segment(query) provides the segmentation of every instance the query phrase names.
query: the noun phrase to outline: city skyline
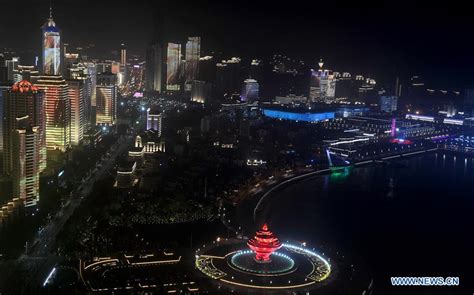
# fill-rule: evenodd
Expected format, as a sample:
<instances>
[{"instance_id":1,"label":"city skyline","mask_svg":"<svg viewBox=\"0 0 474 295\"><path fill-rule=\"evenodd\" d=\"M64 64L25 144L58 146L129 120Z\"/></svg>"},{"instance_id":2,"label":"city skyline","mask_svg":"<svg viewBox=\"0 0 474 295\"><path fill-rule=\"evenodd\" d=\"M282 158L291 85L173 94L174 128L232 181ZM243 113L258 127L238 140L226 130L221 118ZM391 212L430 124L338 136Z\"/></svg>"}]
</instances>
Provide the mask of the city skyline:
<instances>
[{"instance_id":1,"label":"city skyline","mask_svg":"<svg viewBox=\"0 0 474 295\"><path fill-rule=\"evenodd\" d=\"M321 57L336 70L344 70L377 76L382 80L392 79L396 76L408 76L417 74L446 88L464 88L472 86L470 80L474 75L474 62L470 53L474 48L467 36L471 36L471 24L466 22L466 16L462 6L455 3L447 3L445 7L425 1L377 1L356 4L342 1L310 4L301 0L287 7L265 1L257 5L244 2L233 5L209 2L205 5L183 3L189 10L179 9L179 5L168 1L155 4L151 1L142 0L126 6L113 5L109 2L85 1L79 6L68 0L52 1L54 18L63 32L63 41L72 45L85 47L89 44L95 44L99 53L104 51L119 55L120 43L125 43L131 51L143 55L153 36L153 19L158 15L165 15L166 38L185 38L193 35L202 36L202 52L221 51L227 56L242 56L248 58L263 58L275 53L281 53L304 60L312 67ZM37 32L38 24L43 24L49 14L49 2L40 0L26 0L39 10L26 10L22 13L28 20L15 27L17 34L5 34L9 25L14 22L13 13L0 20L0 32L7 37L0 40L0 47L21 48L37 51L39 41ZM67 16L77 10L81 16L78 21ZM215 25L207 26L201 19L211 19ZM6 10L13 10L9 3L4 3Z\"/></svg>"}]
</instances>

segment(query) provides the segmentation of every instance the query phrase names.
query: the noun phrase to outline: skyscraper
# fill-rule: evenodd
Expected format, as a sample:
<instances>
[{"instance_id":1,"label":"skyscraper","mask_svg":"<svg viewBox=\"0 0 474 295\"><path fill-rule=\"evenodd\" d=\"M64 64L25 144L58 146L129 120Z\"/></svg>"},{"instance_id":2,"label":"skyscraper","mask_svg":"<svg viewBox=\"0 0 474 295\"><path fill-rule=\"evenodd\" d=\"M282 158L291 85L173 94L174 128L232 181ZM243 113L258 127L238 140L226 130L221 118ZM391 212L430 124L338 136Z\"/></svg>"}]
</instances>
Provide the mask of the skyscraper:
<instances>
[{"instance_id":1,"label":"skyscraper","mask_svg":"<svg viewBox=\"0 0 474 295\"><path fill-rule=\"evenodd\" d=\"M46 148L52 150L57 149L64 152L70 145L70 103L67 82L60 76L37 76L32 77L32 81L38 88L44 92L44 110L46 118Z\"/></svg>"},{"instance_id":2,"label":"skyscraper","mask_svg":"<svg viewBox=\"0 0 474 295\"><path fill-rule=\"evenodd\" d=\"M162 45L158 43L153 43L148 49L146 55L146 89L149 91L156 91L161 92L163 89L163 55L163 49Z\"/></svg>"},{"instance_id":3,"label":"skyscraper","mask_svg":"<svg viewBox=\"0 0 474 295\"><path fill-rule=\"evenodd\" d=\"M50 6L50 14L47 22L43 25L42 30L43 35L42 52L42 73L45 75L61 75L61 47L60 30L56 25L53 19L52 14L52 9Z\"/></svg>"},{"instance_id":4,"label":"skyscraper","mask_svg":"<svg viewBox=\"0 0 474 295\"><path fill-rule=\"evenodd\" d=\"M167 45L166 74L167 72L166 81L166 90L171 91L180 91L180 80L179 82L180 71L179 71L181 63L181 44L173 43L168 43Z\"/></svg>"},{"instance_id":5,"label":"skyscraper","mask_svg":"<svg viewBox=\"0 0 474 295\"><path fill-rule=\"evenodd\" d=\"M83 138L84 133L84 129L86 125L84 113L85 103L84 98L86 93L84 80L79 79L73 80L67 80L68 88L68 93L70 104L71 140L71 145L79 145Z\"/></svg>"},{"instance_id":6,"label":"skyscraper","mask_svg":"<svg viewBox=\"0 0 474 295\"><path fill-rule=\"evenodd\" d=\"M201 37L189 37L186 44L185 63L185 90L190 92L191 88L191 81L198 79L199 67L200 53Z\"/></svg>"},{"instance_id":7,"label":"skyscraper","mask_svg":"<svg viewBox=\"0 0 474 295\"><path fill-rule=\"evenodd\" d=\"M4 126L3 132L4 142L3 165L5 174L11 176L13 187L13 198L19 198L24 202L25 206L31 206L36 204L39 199L39 174L46 166L45 125L45 114L43 111L43 96L37 87L28 81L24 80L14 84L11 89L5 92L4 101L4 106L5 112L3 120Z\"/></svg>"},{"instance_id":8,"label":"skyscraper","mask_svg":"<svg viewBox=\"0 0 474 295\"><path fill-rule=\"evenodd\" d=\"M96 124L105 125L111 125L115 124L116 119L117 101L117 86L116 75L111 73L104 73L97 75L96 98Z\"/></svg>"},{"instance_id":9,"label":"skyscraper","mask_svg":"<svg viewBox=\"0 0 474 295\"><path fill-rule=\"evenodd\" d=\"M122 43L121 45L120 52L120 62L121 66L126 66L127 62L127 51L125 46L126 45Z\"/></svg>"}]
</instances>

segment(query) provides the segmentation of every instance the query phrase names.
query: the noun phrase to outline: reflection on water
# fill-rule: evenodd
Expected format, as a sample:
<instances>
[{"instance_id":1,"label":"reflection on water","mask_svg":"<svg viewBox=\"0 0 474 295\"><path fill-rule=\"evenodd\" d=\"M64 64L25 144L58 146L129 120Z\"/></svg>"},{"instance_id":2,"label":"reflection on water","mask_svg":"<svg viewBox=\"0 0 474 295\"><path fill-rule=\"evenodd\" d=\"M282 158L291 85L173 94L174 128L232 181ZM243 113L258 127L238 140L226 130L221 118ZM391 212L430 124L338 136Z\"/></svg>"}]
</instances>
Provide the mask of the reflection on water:
<instances>
[{"instance_id":1,"label":"reflection on water","mask_svg":"<svg viewBox=\"0 0 474 295\"><path fill-rule=\"evenodd\" d=\"M395 275L465 275L472 271L467 261L472 258L474 223L472 216L474 208L474 166L473 161L460 156L445 154L431 154L390 163L348 169L336 174L321 176L305 180L287 188L276 194L265 204L258 221L268 221L274 230L282 236L342 250L350 255L362 257L374 271L376 277L386 278ZM440 257L440 253L449 253L449 258Z\"/></svg>"}]
</instances>

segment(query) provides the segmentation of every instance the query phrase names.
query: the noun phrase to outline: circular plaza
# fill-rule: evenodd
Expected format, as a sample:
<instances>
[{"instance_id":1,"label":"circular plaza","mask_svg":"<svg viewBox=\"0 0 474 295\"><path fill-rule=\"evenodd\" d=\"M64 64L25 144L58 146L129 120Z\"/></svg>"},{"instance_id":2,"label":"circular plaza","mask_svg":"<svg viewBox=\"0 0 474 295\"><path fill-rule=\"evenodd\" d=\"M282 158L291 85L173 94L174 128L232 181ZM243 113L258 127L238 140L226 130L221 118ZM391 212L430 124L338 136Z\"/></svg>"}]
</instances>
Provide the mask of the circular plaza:
<instances>
[{"instance_id":1,"label":"circular plaza","mask_svg":"<svg viewBox=\"0 0 474 295\"><path fill-rule=\"evenodd\" d=\"M253 238L248 240L232 239L217 239L208 245L204 245L197 250L195 264L197 269L207 276L225 284L247 288L274 290L317 287L331 275L331 266L328 260L316 252L296 243L281 243L265 224Z\"/></svg>"}]
</instances>

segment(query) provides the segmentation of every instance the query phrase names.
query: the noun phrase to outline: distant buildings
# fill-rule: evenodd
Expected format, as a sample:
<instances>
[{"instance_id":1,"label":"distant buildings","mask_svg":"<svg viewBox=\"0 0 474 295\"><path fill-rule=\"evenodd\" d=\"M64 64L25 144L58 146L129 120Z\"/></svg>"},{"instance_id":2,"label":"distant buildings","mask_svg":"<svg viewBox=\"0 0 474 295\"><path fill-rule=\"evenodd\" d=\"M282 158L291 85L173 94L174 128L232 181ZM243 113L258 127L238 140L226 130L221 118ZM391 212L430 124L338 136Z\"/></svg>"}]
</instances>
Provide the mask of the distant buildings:
<instances>
[{"instance_id":1,"label":"distant buildings","mask_svg":"<svg viewBox=\"0 0 474 295\"><path fill-rule=\"evenodd\" d=\"M380 99L379 103L380 111L389 113L397 111L398 99L398 97L396 96L381 96Z\"/></svg>"},{"instance_id":2,"label":"distant buildings","mask_svg":"<svg viewBox=\"0 0 474 295\"><path fill-rule=\"evenodd\" d=\"M116 75L111 73L102 73L97 75L96 98L96 125L114 125L116 121L117 101L117 86Z\"/></svg>"},{"instance_id":3,"label":"distant buildings","mask_svg":"<svg viewBox=\"0 0 474 295\"><path fill-rule=\"evenodd\" d=\"M3 136L4 140L3 169L5 174L11 177L13 188L13 198L20 198L26 207L32 206L36 205L39 200L39 174L46 166L45 125L45 114L43 111L43 96L39 89L28 81L24 80L14 84L11 89L5 93L4 101Z\"/></svg>"}]
</instances>

